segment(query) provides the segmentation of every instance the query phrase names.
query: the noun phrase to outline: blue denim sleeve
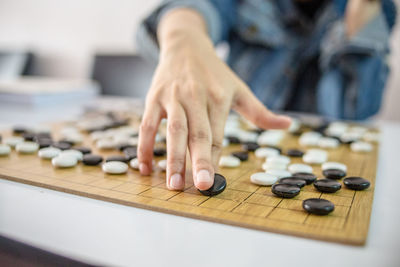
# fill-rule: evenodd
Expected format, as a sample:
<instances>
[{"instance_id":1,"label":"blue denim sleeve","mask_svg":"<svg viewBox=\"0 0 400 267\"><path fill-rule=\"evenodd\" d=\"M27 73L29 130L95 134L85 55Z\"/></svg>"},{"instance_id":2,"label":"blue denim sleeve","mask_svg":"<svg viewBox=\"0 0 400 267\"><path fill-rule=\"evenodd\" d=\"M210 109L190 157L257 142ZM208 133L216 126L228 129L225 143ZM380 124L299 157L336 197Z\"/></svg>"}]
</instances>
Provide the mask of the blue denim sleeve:
<instances>
[{"instance_id":1,"label":"blue denim sleeve","mask_svg":"<svg viewBox=\"0 0 400 267\"><path fill-rule=\"evenodd\" d=\"M215 44L227 39L230 31L235 22L235 16L236 0L164 0L159 7L154 10L149 16L142 21L136 35L136 40L138 51L147 58L157 61L158 59L159 48L156 34L158 23L163 15L170 10L177 8L184 7L193 9L200 13L206 22L209 35L212 40Z\"/></svg>"}]
</instances>

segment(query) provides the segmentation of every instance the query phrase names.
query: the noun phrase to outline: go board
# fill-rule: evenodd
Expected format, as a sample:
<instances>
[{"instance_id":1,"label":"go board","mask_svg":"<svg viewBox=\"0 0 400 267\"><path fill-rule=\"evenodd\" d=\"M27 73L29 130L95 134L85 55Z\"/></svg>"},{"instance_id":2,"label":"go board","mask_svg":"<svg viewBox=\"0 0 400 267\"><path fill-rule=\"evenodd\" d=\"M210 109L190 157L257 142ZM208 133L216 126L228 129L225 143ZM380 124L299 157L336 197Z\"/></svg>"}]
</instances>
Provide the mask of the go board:
<instances>
[{"instance_id":1,"label":"go board","mask_svg":"<svg viewBox=\"0 0 400 267\"><path fill-rule=\"evenodd\" d=\"M30 155L18 154L14 149L9 156L0 157L0 178L109 202L220 223L265 231L354 245L364 245L367 238L374 191L378 149L379 144L375 144L371 153L360 153L352 152L347 144L335 149L329 150L329 161L338 161L346 164L348 168L348 176L360 176L369 180L372 185L366 191L352 191L344 187L336 193L320 193L311 185L304 186L299 195L291 199L282 199L271 194L271 187L265 187L252 184L249 178L252 173L260 171L263 160L255 157L254 153L250 151L249 160L241 163L239 169L220 168L219 172L227 179L227 187L224 192L216 196L208 197L200 194L193 184L190 170L187 171L185 189L181 192L167 190L165 183L165 173L156 168L151 176L141 176L138 171L131 169L124 175L111 175L103 173L100 166L86 166L81 163L72 168L60 169L54 168L49 160L40 159L36 154ZM335 203L335 210L327 216L320 216L309 214L302 209L302 201L309 198L323 198ZM304 148L299 146L297 136L287 133L280 145L284 151L289 148ZM120 153L115 151L107 152L97 150L86 134L82 145L93 148L93 153L105 156ZM240 145L231 145L223 149L223 154L228 156L231 152L241 150ZM63 125L52 125L52 135L57 137ZM314 165L314 174L322 178L321 165ZM301 163L301 158L292 158L292 163ZM2 133L3 138L11 135L11 131ZM157 162L165 157L155 157Z\"/></svg>"}]
</instances>

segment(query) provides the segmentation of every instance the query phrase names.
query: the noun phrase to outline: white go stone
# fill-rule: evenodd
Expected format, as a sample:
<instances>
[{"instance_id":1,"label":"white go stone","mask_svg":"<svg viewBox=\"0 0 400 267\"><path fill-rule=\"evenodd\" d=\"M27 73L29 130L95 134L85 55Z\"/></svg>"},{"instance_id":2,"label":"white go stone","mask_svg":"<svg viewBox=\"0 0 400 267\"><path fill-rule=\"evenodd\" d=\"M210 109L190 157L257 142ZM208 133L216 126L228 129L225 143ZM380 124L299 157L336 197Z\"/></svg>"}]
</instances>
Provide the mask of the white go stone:
<instances>
[{"instance_id":1,"label":"white go stone","mask_svg":"<svg viewBox=\"0 0 400 267\"><path fill-rule=\"evenodd\" d=\"M316 132L306 132L302 134L299 139L299 144L302 146L317 146L319 141L322 136L320 133Z\"/></svg>"},{"instance_id":2,"label":"white go stone","mask_svg":"<svg viewBox=\"0 0 400 267\"><path fill-rule=\"evenodd\" d=\"M306 154L320 155L321 156L326 157L328 156L328 152L326 150L318 149L310 149L306 151Z\"/></svg>"},{"instance_id":3,"label":"white go stone","mask_svg":"<svg viewBox=\"0 0 400 267\"><path fill-rule=\"evenodd\" d=\"M318 140L318 146L322 148L335 148L339 147L339 141L337 139L329 137L323 137Z\"/></svg>"},{"instance_id":4,"label":"white go stone","mask_svg":"<svg viewBox=\"0 0 400 267\"><path fill-rule=\"evenodd\" d=\"M332 136L339 137L344 133L347 131L348 127L349 126L345 123L341 122L331 122L325 132L327 135Z\"/></svg>"},{"instance_id":5,"label":"white go stone","mask_svg":"<svg viewBox=\"0 0 400 267\"><path fill-rule=\"evenodd\" d=\"M282 155L277 155L275 156L269 157L266 159L266 163L272 164L283 165L288 165L290 163L291 159L289 157Z\"/></svg>"},{"instance_id":6,"label":"white go stone","mask_svg":"<svg viewBox=\"0 0 400 267\"><path fill-rule=\"evenodd\" d=\"M351 147L351 150L355 152L369 152L373 150L373 147L371 143L360 141L356 141L358 142L353 142L350 147Z\"/></svg>"},{"instance_id":7,"label":"white go stone","mask_svg":"<svg viewBox=\"0 0 400 267\"><path fill-rule=\"evenodd\" d=\"M312 164L321 164L327 161L327 156L326 154L310 153L305 153L302 158L305 163Z\"/></svg>"},{"instance_id":8,"label":"white go stone","mask_svg":"<svg viewBox=\"0 0 400 267\"><path fill-rule=\"evenodd\" d=\"M313 173L313 169L310 165L298 163L294 164L292 164L288 166L288 170L293 174L294 173Z\"/></svg>"},{"instance_id":9,"label":"white go stone","mask_svg":"<svg viewBox=\"0 0 400 267\"><path fill-rule=\"evenodd\" d=\"M345 164L337 162L326 162L322 164L321 168L323 171L329 169L337 169L341 170L345 172L347 172L347 166Z\"/></svg>"},{"instance_id":10,"label":"white go stone","mask_svg":"<svg viewBox=\"0 0 400 267\"><path fill-rule=\"evenodd\" d=\"M80 151L72 149L67 149L69 150L65 150L60 153L60 155L71 155L75 157L78 161L82 161L83 159L83 153Z\"/></svg>"},{"instance_id":11,"label":"white go stone","mask_svg":"<svg viewBox=\"0 0 400 267\"><path fill-rule=\"evenodd\" d=\"M240 166L240 160L236 157L229 155L227 156L221 156L220 160L219 161L219 166L222 167L234 168Z\"/></svg>"},{"instance_id":12,"label":"white go stone","mask_svg":"<svg viewBox=\"0 0 400 267\"><path fill-rule=\"evenodd\" d=\"M230 146L229 145L229 140L227 138L223 138L222 145L224 147Z\"/></svg>"},{"instance_id":13,"label":"white go stone","mask_svg":"<svg viewBox=\"0 0 400 267\"><path fill-rule=\"evenodd\" d=\"M139 162L137 158L132 159L129 163L130 167L136 170L139 170ZM153 167L152 165L153 169L155 165L156 164L154 160L152 162Z\"/></svg>"},{"instance_id":14,"label":"white go stone","mask_svg":"<svg viewBox=\"0 0 400 267\"><path fill-rule=\"evenodd\" d=\"M256 172L258 173L253 173L250 177L250 181L253 183L258 185L269 186L277 182L278 178L277 176L268 173L262 172Z\"/></svg>"},{"instance_id":15,"label":"white go stone","mask_svg":"<svg viewBox=\"0 0 400 267\"><path fill-rule=\"evenodd\" d=\"M300 129L301 125L301 124L300 120L296 119L297 118L292 118L291 121L291 123L288 129L288 131L292 133L298 131Z\"/></svg>"},{"instance_id":16,"label":"white go stone","mask_svg":"<svg viewBox=\"0 0 400 267\"><path fill-rule=\"evenodd\" d=\"M373 142L378 143L380 140L380 134L376 132L366 132L363 136L363 140L367 142Z\"/></svg>"},{"instance_id":17,"label":"white go stone","mask_svg":"<svg viewBox=\"0 0 400 267\"><path fill-rule=\"evenodd\" d=\"M264 158L276 156L280 154L279 151L279 150L272 148L268 148L262 147L255 150L255 156L259 158Z\"/></svg>"},{"instance_id":18,"label":"white go stone","mask_svg":"<svg viewBox=\"0 0 400 267\"><path fill-rule=\"evenodd\" d=\"M92 132L90 135L90 138L94 141L98 141L100 139L105 138L105 133L102 131L94 131L96 132Z\"/></svg>"},{"instance_id":19,"label":"white go stone","mask_svg":"<svg viewBox=\"0 0 400 267\"><path fill-rule=\"evenodd\" d=\"M126 163L118 161L111 161L103 163L102 168L103 172L110 174L122 174L126 173L128 169L128 165Z\"/></svg>"},{"instance_id":20,"label":"white go stone","mask_svg":"<svg viewBox=\"0 0 400 267\"><path fill-rule=\"evenodd\" d=\"M274 169L285 170L287 169L287 164L283 164L271 163L266 162L262 164L262 168L265 172L266 171L270 169Z\"/></svg>"},{"instance_id":21,"label":"white go stone","mask_svg":"<svg viewBox=\"0 0 400 267\"><path fill-rule=\"evenodd\" d=\"M166 171L167 167L167 160L165 159L163 160L158 161L157 166L158 164L158 166L162 171Z\"/></svg>"},{"instance_id":22,"label":"white go stone","mask_svg":"<svg viewBox=\"0 0 400 267\"><path fill-rule=\"evenodd\" d=\"M269 169L271 170L267 170L266 173L277 177L278 179L286 177L290 177L291 175L291 173L289 171L285 170L273 169Z\"/></svg>"},{"instance_id":23,"label":"white go stone","mask_svg":"<svg viewBox=\"0 0 400 267\"><path fill-rule=\"evenodd\" d=\"M57 148L53 147L45 147L47 148L43 148L38 151L38 155L40 158L47 159L51 159L58 156L61 152L61 150Z\"/></svg>"},{"instance_id":24,"label":"white go stone","mask_svg":"<svg viewBox=\"0 0 400 267\"><path fill-rule=\"evenodd\" d=\"M77 158L73 155L69 154L65 154L63 155L59 155L53 158L52 161L51 160L53 166L61 168L66 168L76 166L78 161L77 162Z\"/></svg>"},{"instance_id":25,"label":"white go stone","mask_svg":"<svg viewBox=\"0 0 400 267\"><path fill-rule=\"evenodd\" d=\"M19 136L12 136L14 137L9 137L4 139L4 143L9 146L13 148L19 143L20 143L24 142L24 138Z\"/></svg>"},{"instance_id":26,"label":"white go stone","mask_svg":"<svg viewBox=\"0 0 400 267\"><path fill-rule=\"evenodd\" d=\"M260 135L257 140L258 145L262 146L267 145L274 146L278 145L284 136L284 131L280 130L267 130L269 131L265 131L261 134Z\"/></svg>"},{"instance_id":27,"label":"white go stone","mask_svg":"<svg viewBox=\"0 0 400 267\"><path fill-rule=\"evenodd\" d=\"M33 142L20 142L22 143L18 143L15 148L18 153L25 154L30 154L34 153L39 150L39 146L37 143Z\"/></svg>"},{"instance_id":28,"label":"white go stone","mask_svg":"<svg viewBox=\"0 0 400 267\"><path fill-rule=\"evenodd\" d=\"M353 142L357 141L362 138L362 134L355 132L346 132L341 135L340 136L340 140L345 143Z\"/></svg>"},{"instance_id":29,"label":"white go stone","mask_svg":"<svg viewBox=\"0 0 400 267\"><path fill-rule=\"evenodd\" d=\"M10 154L11 150L10 146L9 145L1 144L0 145L0 156L6 156Z\"/></svg>"},{"instance_id":30,"label":"white go stone","mask_svg":"<svg viewBox=\"0 0 400 267\"><path fill-rule=\"evenodd\" d=\"M109 138L101 138L103 139L99 139L96 143L96 147L99 149L103 150L107 150L114 149L115 147L115 142L113 142L113 140Z\"/></svg>"},{"instance_id":31,"label":"white go stone","mask_svg":"<svg viewBox=\"0 0 400 267\"><path fill-rule=\"evenodd\" d=\"M239 130L238 137L241 142L256 142L258 137L258 134L254 132L245 131L241 130Z\"/></svg>"}]
</instances>

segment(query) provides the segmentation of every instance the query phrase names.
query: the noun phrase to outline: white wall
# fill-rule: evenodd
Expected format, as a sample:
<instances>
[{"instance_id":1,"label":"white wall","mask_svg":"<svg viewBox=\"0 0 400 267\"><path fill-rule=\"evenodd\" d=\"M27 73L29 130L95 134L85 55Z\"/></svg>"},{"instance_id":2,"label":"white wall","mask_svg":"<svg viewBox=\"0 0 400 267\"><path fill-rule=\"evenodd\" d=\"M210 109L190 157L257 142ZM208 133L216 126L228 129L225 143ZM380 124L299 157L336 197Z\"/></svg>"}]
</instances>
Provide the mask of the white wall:
<instances>
[{"instance_id":1,"label":"white wall","mask_svg":"<svg viewBox=\"0 0 400 267\"><path fill-rule=\"evenodd\" d=\"M42 68L40 72L49 75L64 77L86 77L91 66L91 58L96 51L133 52L135 48L134 35L139 21L153 8L158 4L160 0L31 0L0 0L0 48L9 47L26 47L34 49L39 55ZM400 120L400 68L400 23L398 23L392 41L393 55L390 59L392 66L392 74L388 85L382 110L380 117L385 119Z\"/></svg>"},{"instance_id":2,"label":"white wall","mask_svg":"<svg viewBox=\"0 0 400 267\"><path fill-rule=\"evenodd\" d=\"M91 57L95 51L117 51L127 52L134 51L134 36L138 23L160 0L34 0L0 0L0 48L7 47L29 47L39 53L40 60L48 64L40 64L45 68L42 72L51 75L70 77L85 77L88 73Z\"/></svg>"}]
</instances>

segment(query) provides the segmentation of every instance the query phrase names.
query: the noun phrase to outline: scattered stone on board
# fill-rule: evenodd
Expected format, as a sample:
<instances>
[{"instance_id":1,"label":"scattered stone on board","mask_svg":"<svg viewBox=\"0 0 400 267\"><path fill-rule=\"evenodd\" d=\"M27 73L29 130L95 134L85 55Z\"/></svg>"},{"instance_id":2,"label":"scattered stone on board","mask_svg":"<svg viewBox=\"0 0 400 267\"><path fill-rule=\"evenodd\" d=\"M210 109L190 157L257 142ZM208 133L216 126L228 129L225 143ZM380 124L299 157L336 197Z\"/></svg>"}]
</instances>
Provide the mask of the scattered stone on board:
<instances>
[{"instance_id":1,"label":"scattered stone on board","mask_svg":"<svg viewBox=\"0 0 400 267\"><path fill-rule=\"evenodd\" d=\"M234 136L226 136L226 137L228 140L230 144L240 144L240 139L238 137Z\"/></svg>"},{"instance_id":2,"label":"scattered stone on board","mask_svg":"<svg viewBox=\"0 0 400 267\"><path fill-rule=\"evenodd\" d=\"M84 165L93 166L99 165L103 160L103 157L98 155L90 154L84 154L82 162Z\"/></svg>"},{"instance_id":3,"label":"scattered stone on board","mask_svg":"<svg viewBox=\"0 0 400 267\"><path fill-rule=\"evenodd\" d=\"M331 137L323 137L318 140L318 146L322 148L326 148L331 149L339 147L340 143L338 139Z\"/></svg>"},{"instance_id":4,"label":"scattered stone on board","mask_svg":"<svg viewBox=\"0 0 400 267\"><path fill-rule=\"evenodd\" d=\"M9 146L5 144L0 144L0 156L6 156L10 154L11 150L10 146Z\"/></svg>"},{"instance_id":5,"label":"scattered stone on board","mask_svg":"<svg viewBox=\"0 0 400 267\"><path fill-rule=\"evenodd\" d=\"M259 158L266 158L275 156L279 155L279 151L277 149L266 147L261 147L255 150L255 156Z\"/></svg>"},{"instance_id":6,"label":"scattered stone on board","mask_svg":"<svg viewBox=\"0 0 400 267\"><path fill-rule=\"evenodd\" d=\"M64 150L59 154L62 155L71 155L75 157L78 161L82 161L83 159L83 153L77 150L73 149L67 149L69 150Z\"/></svg>"},{"instance_id":7,"label":"scattered stone on board","mask_svg":"<svg viewBox=\"0 0 400 267\"><path fill-rule=\"evenodd\" d=\"M126 173L128 169L128 165L126 163L119 161L110 161L102 164L102 168L103 172L110 174L122 174Z\"/></svg>"},{"instance_id":8,"label":"scattered stone on board","mask_svg":"<svg viewBox=\"0 0 400 267\"><path fill-rule=\"evenodd\" d=\"M312 198L304 200L302 205L304 209L308 212L312 214L319 215L326 215L334 211L334 204L328 200L316 198Z\"/></svg>"},{"instance_id":9,"label":"scattered stone on board","mask_svg":"<svg viewBox=\"0 0 400 267\"><path fill-rule=\"evenodd\" d=\"M230 155L226 156L221 156L219 162L219 166L222 167L234 168L240 166L240 159L234 156Z\"/></svg>"},{"instance_id":10,"label":"scattered stone on board","mask_svg":"<svg viewBox=\"0 0 400 267\"><path fill-rule=\"evenodd\" d=\"M69 143L65 142L56 142L52 144L52 146L58 148L62 150L67 150L71 148L73 146Z\"/></svg>"},{"instance_id":11,"label":"scattered stone on board","mask_svg":"<svg viewBox=\"0 0 400 267\"><path fill-rule=\"evenodd\" d=\"M59 168L67 168L71 167L76 166L78 162L77 157L71 154L66 154L62 155L59 155L53 158L52 159L52 165Z\"/></svg>"},{"instance_id":12,"label":"scattered stone on board","mask_svg":"<svg viewBox=\"0 0 400 267\"><path fill-rule=\"evenodd\" d=\"M286 151L286 155L290 157L302 157L304 154L305 153L301 150L297 149L289 149Z\"/></svg>"},{"instance_id":13,"label":"scattered stone on board","mask_svg":"<svg viewBox=\"0 0 400 267\"><path fill-rule=\"evenodd\" d=\"M72 149L80 151L82 154L89 154L91 153L91 149L90 148L81 146L82 147L75 147Z\"/></svg>"},{"instance_id":14,"label":"scattered stone on board","mask_svg":"<svg viewBox=\"0 0 400 267\"><path fill-rule=\"evenodd\" d=\"M345 164L337 162L326 162L324 163L323 163L321 167L322 171L329 169L339 169L345 172L347 172L347 166Z\"/></svg>"},{"instance_id":15,"label":"scattered stone on board","mask_svg":"<svg viewBox=\"0 0 400 267\"><path fill-rule=\"evenodd\" d=\"M39 145L40 148L43 148L52 146L53 142L54 141L50 138L39 138L41 139L36 139L36 141Z\"/></svg>"},{"instance_id":16,"label":"scattered stone on board","mask_svg":"<svg viewBox=\"0 0 400 267\"><path fill-rule=\"evenodd\" d=\"M273 169L278 170L285 170L287 169L287 165L286 164L282 164L274 163L264 162L262 165L262 169L265 171Z\"/></svg>"},{"instance_id":17,"label":"scattered stone on board","mask_svg":"<svg viewBox=\"0 0 400 267\"><path fill-rule=\"evenodd\" d=\"M360 177L348 177L343 180L344 185L348 188L353 190L357 190L357 191L366 189L370 187L370 183L367 179Z\"/></svg>"},{"instance_id":18,"label":"scattered stone on board","mask_svg":"<svg viewBox=\"0 0 400 267\"><path fill-rule=\"evenodd\" d=\"M154 156L159 157L164 156L168 153L167 152L165 148L154 148L153 153Z\"/></svg>"},{"instance_id":19,"label":"scattered stone on board","mask_svg":"<svg viewBox=\"0 0 400 267\"><path fill-rule=\"evenodd\" d=\"M30 131L26 126L18 125L17 125L13 127L13 134L23 134Z\"/></svg>"},{"instance_id":20,"label":"scattered stone on board","mask_svg":"<svg viewBox=\"0 0 400 267\"><path fill-rule=\"evenodd\" d=\"M271 189L272 193L273 193L279 197L286 198L292 198L298 195L300 191L300 189L299 187L285 184L274 184Z\"/></svg>"},{"instance_id":21,"label":"scattered stone on board","mask_svg":"<svg viewBox=\"0 0 400 267\"><path fill-rule=\"evenodd\" d=\"M53 147L44 147L46 148L42 148L38 151L38 155L40 158L47 159L51 159L58 156L61 152L61 150L57 148Z\"/></svg>"},{"instance_id":22,"label":"scattered stone on board","mask_svg":"<svg viewBox=\"0 0 400 267\"><path fill-rule=\"evenodd\" d=\"M213 196L217 195L221 193L225 190L226 186L226 178L221 175L217 173L215 173L214 178L214 183L209 189L205 190L199 190L200 193L206 196Z\"/></svg>"},{"instance_id":23,"label":"scattered stone on board","mask_svg":"<svg viewBox=\"0 0 400 267\"><path fill-rule=\"evenodd\" d=\"M313 169L310 165L298 163L294 163L296 164L290 164L288 167L289 172L294 173L313 173Z\"/></svg>"},{"instance_id":24,"label":"scattered stone on board","mask_svg":"<svg viewBox=\"0 0 400 267\"><path fill-rule=\"evenodd\" d=\"M18 153L23 154L31 154L37 152L39 148L39 146L38 144L34 142L29 142L29 141L27 142L22 142L17 144L15 148Z\"/></svg>"},{"instance_id":25,"label":"scattered stone on board","mask_svg":"<svg viewBox=\"0 0 400 267\"><path fill-rule=\"evenodd\" d=\"M285 165L287 166L290 162L291 161L289 157L282 155L278 155L274 156L271 156L266 159L266 163L273 164L281 165Z\"/></svg>"},{"instance_id":26,"label":"scattered stone on board","mask_svg":"<svg viewBox=\"0 0 400 267\"><path fill-rule=\"evenodd\" d=\"M328 157L328 153L326 151L318 149L310 149L303 155L302 159L305 163L312 164L321 164L327 161Z\"/></svg>"},{"instance_id":27,"label":"scattered stone on board","mask_svg":"<svg viewBox=\"0 0 400 267\"><path fill-rule=\"evenodd\" d=\"M162 171L166 171L167 167L167 160L165 159L158 161L157 166L158 164L158 166Z\"/></svg>"},{"instance_id":28,"label":"scattered stone on board","mask_svg":"<svg viewBox=\"0 0 400 267\"><path fill-rule=\"evenodd\" d=\"M373 150L373 147L371 143L360 141L356 141L358 142L353 142L350 146L352 151L357 152L369 152Z\"/></svg>"},{"instance_id":29,"label":"scattered stone on board","mask_svg":"<svg viewBox=\"0 0 400 267\"><path fill-rule=\"evenodd\" d=\"M322 172L325 177L329 179L341 179L345 177L346 176L346 172L340 169L325 169L327 170L323 170L323 172Z\"/></svg>"},{"instance_id":30,"label":"scattered stone on board","mask_svg":"<svg viewBox=\"0 0 400 267\"><path fill-rule=\"evenodd\" d=\"M291 176L291 173L285 170L275 169L270 169L265 172L267 173L278 177L278 179Z\"/></svg>"},{"instance_id":31,"label":"scattered stone on board","mask_svg":"<svg viewBox=\"0 0 400 267\"><path fill-rule=\"evenodd\" d=\"M304 173L300 172L298 173L293 173L292 176L298 178L303 179L306 183L307 185L312 184L315 180L316 182L317 176L312 173Z\"/></svg>"},{"instance_id":32,"label":"scattered stone on board","mask_svg":"<svg viewBox=\"0 0 400 267\"><path fill-rule=\"evenodd\" d=\"M286 177L279 179L279 183L282 184L286 184L296 186L300 188L304 187L306 185L306 181L300 178L292 177Z\"/></svg>"},{"instance_id":33,"label":"scattered stone on board","mask_svg":"<svg viewBox=\"0 0 400 267\"><path fill-rule=\"evenodd\" d=\"M31 132L25 132L27 133L23 133L22 136L23 137L25 141L34 141L36 136L36 134Z\"/></svg>"},{"instance_id":34,"label":"scattered stone on board","mask_svg":"<svg viewBox=\"0 0 400 267\"><path fill-rule=\"evenodd\" d=\"M241 161L247 161L249 156L247 151L239 151L235 152L232 152L231 155L238 158Z\"/></svg>"},{"instance_id":35,"label":"scattered stone on board","mask_svg":"<svg viewBox=\"0 0 400 267\"><path fill-rule=\"evenodd\" d=\"M127 156L123 155L111 155L113 156L108 156L105 161L107 162L114 161L118 161L126 163L128 163L129 159Z\"/></svg>"},{"instance_id":36,"label":"scattered stone on board","mask_svg":"<svg viewBox=\"0 0 400 267\"><path fill-rule=\"evenodd\" d=\"M19 136L14 136L12 137L4 138L4 142L7 146L8 145L13 148L19 143L20 143L24 142L24 138Z\"/></svg>"},{"instance_id":37,"label":"scattered stone on board","mask_svg":"<svg viewBox=\"0 0 400 267\"><path fill-rule=\"evenodd\" d=\"M253 152L260 147L256 142L244 142L242 145L242 149L249 152Z\"/></svg>"},{"instance_id":38,"label":"scattered stone on board","mask_svg":"<svg viewBox=\"0 0 400 267\"><path fill-rule=\"evenodd\" d=\"M312 132L308 132L302 133L299 139L299 144L302 146L317 146L319 141L322 136L321 133L310 131Z\"/></svg>"},{"instance_id":39,"label":"scattered stone on board","mask_svg":"<svg viewBox=\"0 0 400 267\"><path fill-rule=\"evenodd\" d=\"M250 177L250 181L255 184L265 186L269 186L277 182L278 178L279 177L263 172L256 172L258 173L253 173Z\"/></svg>"},{"instance_id":40,"label":"scattered stone on board","mask_svg":"<svg viewBox=\"0 0 400 267\"><path fill-rule=\"evenodd\" d=\"M319 179L321 180L316 180L314 183L314 187L319 191L325 193L333 193L341 189L341 183L331 179Z\"/></svg>"},{"instance_id":41,"label":"scattered stone on board","mask_svg":"<svg viewBox=\"0 0 400 267\"><path fill-rule=\"evenodd\" d=\"M123 150L123 152L129 159L130 160L131 160L137 157L137 147L135 146L131 147L128 147Z\"/></svg>"}]
</instances>

